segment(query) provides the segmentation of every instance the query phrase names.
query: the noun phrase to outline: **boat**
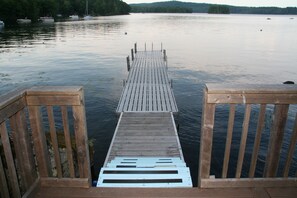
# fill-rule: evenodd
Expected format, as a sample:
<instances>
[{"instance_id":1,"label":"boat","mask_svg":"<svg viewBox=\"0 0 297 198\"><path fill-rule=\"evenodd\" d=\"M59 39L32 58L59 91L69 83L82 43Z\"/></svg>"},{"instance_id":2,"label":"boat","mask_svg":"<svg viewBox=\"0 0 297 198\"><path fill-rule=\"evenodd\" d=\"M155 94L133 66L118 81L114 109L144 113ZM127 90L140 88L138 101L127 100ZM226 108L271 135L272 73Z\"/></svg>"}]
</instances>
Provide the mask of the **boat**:
<instances>
[{"instance_id":1,"label":"boat","mask_svg":"<svg viewBox=\"0 0 297 198\"><path fill-rule=\"evenodd\" d=\"M70 20L79 20L79 16L77 15L71 15L69 16Z\"/></svg>"},{"instance_id":2,"label":"boat","mask_svg":"<svg viewBox=\"0 0 297 198\"><path fill-rule=\"evenodd\" d=\"M54 23L54 18L52 17L41 17L40 16L39 21L46 24Z\"/></svg>"},{"instance_id":3,"label":"boat","mask_svg":"<svg viewBox=\"0 0 297 198\"><path fill-rule=\"evenodd\" d=\"M92 18L93 17L88 14L88 0L86 0L86 13L85 11L86 15L82 18L85 20L91 20Z\"/></svg>"},{"instance_id":4,"label":"boat","mask_svg":"<svg viewBox=\"0 0 297 198\"><path fill-rule=\"evenodd\" d=\"M30 24L31 23L31 19L30 19L24 18L26 19L17 19L17 23L20 24Z\"/></svg>"},{"instance_id":5,"label":"boat","mask_svg":"<svg viewBox=\"0 0 297 198\"><path fill-rule=\"evenodd\" d=\"M0 29L4 28L5 25L3 21L0 20Z\"/></svg>"}]
</instances>

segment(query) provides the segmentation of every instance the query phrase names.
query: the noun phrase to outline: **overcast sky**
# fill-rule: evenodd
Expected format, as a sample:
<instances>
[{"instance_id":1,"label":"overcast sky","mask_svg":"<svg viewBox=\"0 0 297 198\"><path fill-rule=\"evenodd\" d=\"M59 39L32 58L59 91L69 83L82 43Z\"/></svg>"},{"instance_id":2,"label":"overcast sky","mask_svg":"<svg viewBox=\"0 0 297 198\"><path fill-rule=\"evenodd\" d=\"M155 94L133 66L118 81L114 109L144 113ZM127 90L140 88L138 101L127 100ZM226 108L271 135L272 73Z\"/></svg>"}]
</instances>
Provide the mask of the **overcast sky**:
<instances>
[{"instance_id":1,"label":"overcast sky","mask_svg":"<svg viewBox=\"0 0 297 198\"><path fill-rule=\"evenodd\" d=\"M241 6L249 6L253 7L266 6L287 7L297 7L297 0L181 0L179 1L189 2L204 3L223 4ZM154 2L169 1L167 0L122 0L125 2L129 4L132 3L149 3Z\"/></svg>"}]
</instances>

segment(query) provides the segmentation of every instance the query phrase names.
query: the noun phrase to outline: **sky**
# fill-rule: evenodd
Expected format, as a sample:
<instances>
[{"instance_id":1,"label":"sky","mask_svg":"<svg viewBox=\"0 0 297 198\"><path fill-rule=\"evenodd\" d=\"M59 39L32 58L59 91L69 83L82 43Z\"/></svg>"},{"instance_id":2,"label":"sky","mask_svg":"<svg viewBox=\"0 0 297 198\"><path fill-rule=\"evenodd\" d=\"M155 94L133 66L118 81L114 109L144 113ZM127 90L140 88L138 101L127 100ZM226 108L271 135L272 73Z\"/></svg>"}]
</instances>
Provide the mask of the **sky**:
<instances>
[{"instance_id":1,"label":"sky","mask_svg":"<svg viewBox=\"0 0 297 198\"><path fill-rule=\"evenodd\" d=\"M222 4L232 5L239 6L244 6L257 7L264 6L287 7L297 7L297 0L180 0L178 1L188 2L203 3ZM132 3L149 3L154 2L169 1L167 0L122 0L125 2L129 4Z\"/></svg>"}]
</instances>

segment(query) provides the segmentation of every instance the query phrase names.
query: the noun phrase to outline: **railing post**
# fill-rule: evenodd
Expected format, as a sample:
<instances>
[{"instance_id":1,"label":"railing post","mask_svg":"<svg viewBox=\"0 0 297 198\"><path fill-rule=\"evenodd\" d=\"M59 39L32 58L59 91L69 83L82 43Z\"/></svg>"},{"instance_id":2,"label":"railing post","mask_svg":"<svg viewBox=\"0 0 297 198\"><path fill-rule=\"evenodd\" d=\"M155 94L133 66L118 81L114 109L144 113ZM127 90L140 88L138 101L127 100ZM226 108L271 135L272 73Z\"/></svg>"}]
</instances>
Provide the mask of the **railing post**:
<instances>
[{"instance_id":1,"label":"railing post","mask_svg":"<svg viewBox=\"0 0 297 198\"><path fill-rule=\"evenodd\" d=\"M22 179L21 180L23 186L27 191L30 187L34 182L37 177L37 175L35 167L35 163L33 157L33 153L31 144L31 140L29 136L24 110L21 110L11 117L10 121L12 130L13 142L17 159L22 163L19 163L18 165L20 173Z\"/></svg>"},{"instance_id":2,"label":"railing post","mask_svg":"<svg viewBox=\"0 0 297 198\"><path fill-rule=\"evenodd\" d=\"M164 48L163 53L164 61L168 61L167 60L166 50Z\"/></svg>"},{"instance_id":3,"label":"railing post","mask_svg":"<svg viewBox=\"0 0 297 198\"><path fill-rule=\"evenodd\" d=\"M126 59L127 61L127 71L130 71L130 60L128 55Z\"/></svg>"},{"instance_id":4,"label":"railing post","mask_svg":"<svg viewBox=\"0 0 297 198\"><path fill-rule=\"evenodd\" d=\"M284 135L284 131L286 123L289 106L289 105L280 104L276 104L275 107L272 126L271 131L269 144L267 154L267 158L264 171L264 176L267 177L275 177L277 172L278 164L279 164L280 152Z\"/></svg>"},{"instance_id":5,"label":"railing post","mask_svg":"<svg viewBox=\"0 0 297 198\"><path fill-rule=\"evenodd\" d=\"M39 173L41 177L49 177L51 171L50 170L49 163L48 150L46 142L46 140L43 128L41 115L39 106L29 106L28 108L29 114L30 124L32 131L33 142L34 144L37 161Z\"/></svg>"},{"instance_id":6,"label":"railing post","mask_svg":"<svg viewBox=\"0 0 297 198\"><path fill-rule=\"evenodd\" d=\"M212 147L213 137L214 117L215 113L215 104L210 104L207 102L208 98L208 94L206 88L204 90L204 98L203 107L202 118L201 129L200 146L199 167L198 183L198 187L203 187L202 180L203 179L209 179L210 172L211 158Z\"/></svg>"},{"instance_id":7,"label":"railing post","mask_svg":"<svg viewBox=\"0 0 297 198\"><path fill-rule=\"evenodd\" d=\"M135 55L137 52L137 42L136 44L135 42L134 47Z\"/></svg>"},{"instance_id":8,"label":"railing post","mask_svg":"<svg viewBox=\"0 0 297 198\"><path fill-rule=\"evenodd\" d=\"M77 154L78 158L79 174L80 178L88 178L90 187L91 185L91 174L90 163L89 150L88 143L87 128L85 112L84 101L84 94L82 89L80 92L81 101L81 105L75 106L72 107L73 111L74 125L76 144Z\"/></svg>"},{"instance_id":9,"label":"railing post","mask_svg":"<svg viewBox=\"0 0 297 198\"><path fill-rule=\"evenodd\" d=\"M132 48L131 50L131 56L133 62L134 60L134 53Z\"/></svg>"}]
</instances>

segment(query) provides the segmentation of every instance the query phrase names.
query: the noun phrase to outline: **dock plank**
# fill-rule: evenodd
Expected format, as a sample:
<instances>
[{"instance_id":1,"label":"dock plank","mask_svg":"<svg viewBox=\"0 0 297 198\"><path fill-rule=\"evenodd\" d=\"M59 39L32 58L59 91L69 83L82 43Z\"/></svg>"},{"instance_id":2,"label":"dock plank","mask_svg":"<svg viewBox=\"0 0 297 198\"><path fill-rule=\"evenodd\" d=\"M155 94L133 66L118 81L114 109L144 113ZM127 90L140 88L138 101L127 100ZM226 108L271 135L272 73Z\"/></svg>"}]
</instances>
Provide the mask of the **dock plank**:
<instances>
[{"instance_id":1,"label":"dock plank","mask_svg":"<svg viewBox=\"0 0 297 198\"><path fill-rule=\"evenodd\" d=\"M134 111L141 112L148 112L146 111L155 112L176 112L178 111L169 80L167 72L166 62L164 61L162 51L142 51L137 53L133 62L132 62L126 85L123 90L120 100L119 104L116 111L117 113Z\"/></svg>"},{"instance_id":2,"label":"dock plank","mask_svg":"<svg viewBox=\"0 0 297 198\"><path fill-rule=\"evenodd\" d=\"M125 157L129 156L138 157L151 157L155 156L162 157L178 157L183 159L183 157L181 149L176 131L172 113L168 112L126 112L122 113L114 136L113 141L110 147L110 151L107 157L107 162L111 161L115 157Z\"/></svg>"}]
</instances>

